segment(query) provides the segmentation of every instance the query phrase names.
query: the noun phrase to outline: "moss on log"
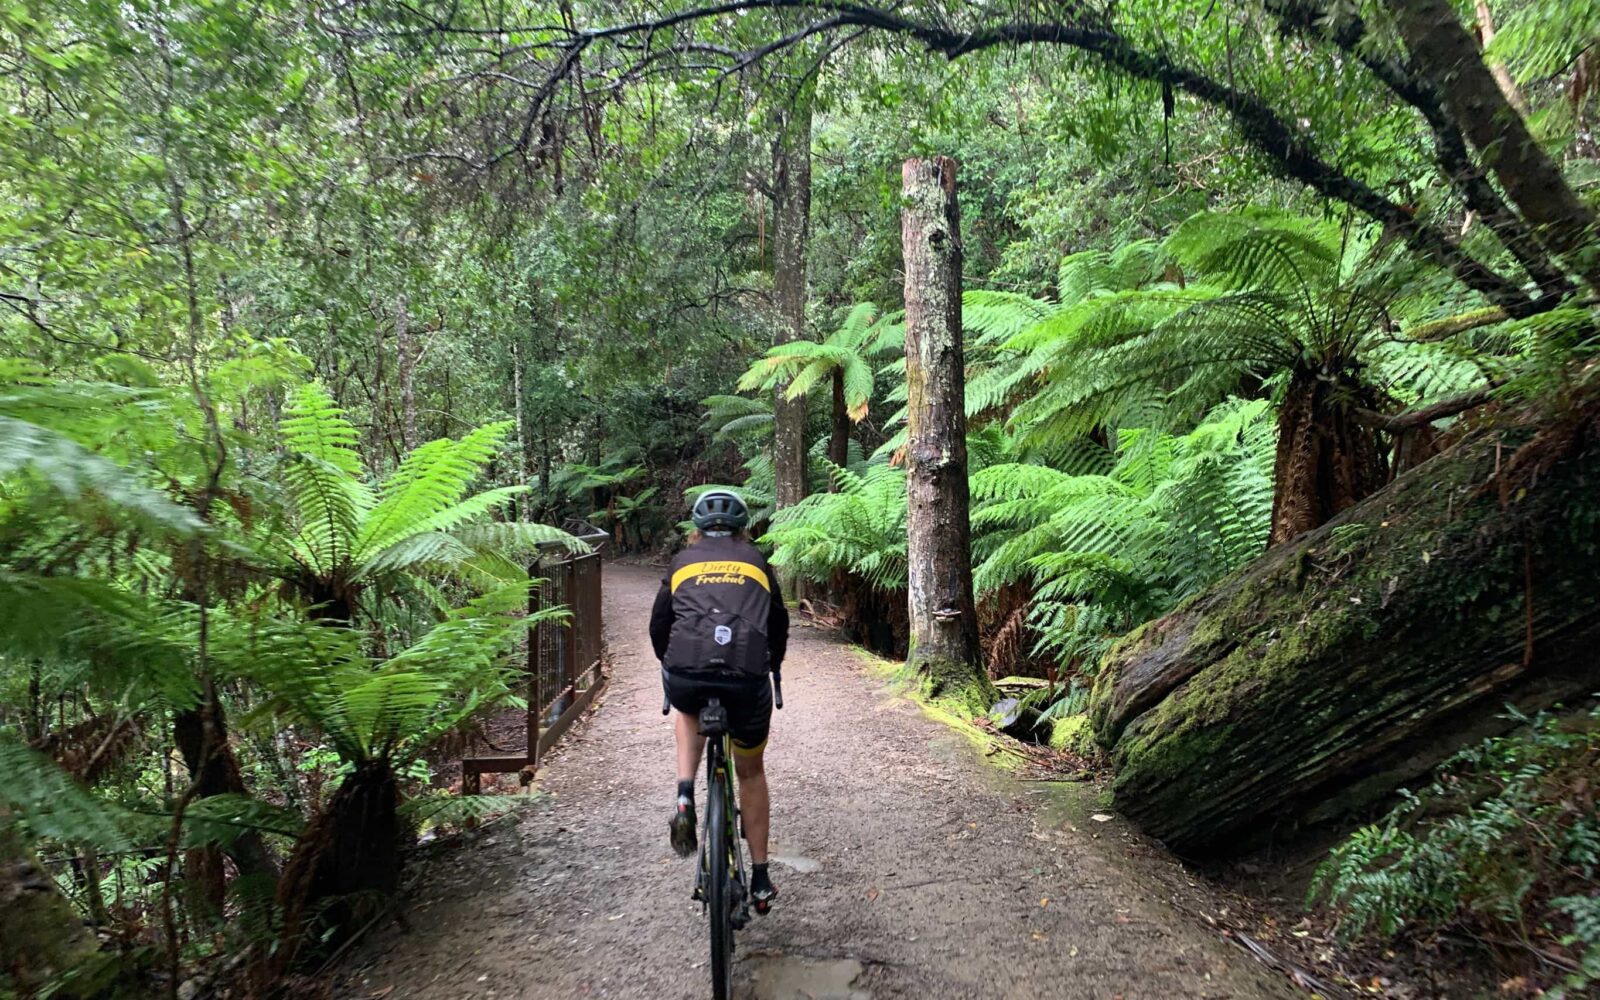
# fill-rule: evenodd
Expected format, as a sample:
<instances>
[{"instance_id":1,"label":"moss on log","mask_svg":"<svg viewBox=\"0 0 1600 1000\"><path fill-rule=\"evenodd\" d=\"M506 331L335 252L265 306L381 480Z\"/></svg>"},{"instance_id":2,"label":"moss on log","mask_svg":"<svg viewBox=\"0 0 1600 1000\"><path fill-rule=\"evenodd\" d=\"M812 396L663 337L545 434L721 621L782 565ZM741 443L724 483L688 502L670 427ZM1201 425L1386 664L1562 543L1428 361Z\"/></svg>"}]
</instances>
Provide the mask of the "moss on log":
<instances>
[{"instance_id":1,"label":"moss on log","mask_svg":"<svg viewBox=\"0 0 1600 1000\"><path fill-rule=\"evenodd\" d=\"M1531 709L1600 691L1600 406L1590 403L1569 408L1536 432L1528 422L1478 432L1323 527L1270 552L1177 610L1124 639L1109 653L1092 697L1091 722L1118 770L1113 792L1118 809L1182 854L1219 854L1312 824L1346 816L1422 774L1464 744L1508 725L1499 717L1507 703Z\"/></svg>"}]
</instances>

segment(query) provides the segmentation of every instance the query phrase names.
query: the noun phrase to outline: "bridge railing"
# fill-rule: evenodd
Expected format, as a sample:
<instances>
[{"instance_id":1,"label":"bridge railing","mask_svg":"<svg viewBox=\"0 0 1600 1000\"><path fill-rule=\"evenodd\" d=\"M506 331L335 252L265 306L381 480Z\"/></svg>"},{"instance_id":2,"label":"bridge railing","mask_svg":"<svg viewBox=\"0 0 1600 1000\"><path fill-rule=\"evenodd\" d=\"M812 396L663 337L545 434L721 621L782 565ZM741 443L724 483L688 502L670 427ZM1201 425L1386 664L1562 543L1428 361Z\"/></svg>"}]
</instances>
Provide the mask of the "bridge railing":
<instances>
[{"instance_id":1,"label":"bridge railing","mask_svg":"<svg viewBox=\"0 0 1600 1000\"><path fill-rule=\"evenodd\" d=\"M479 793L483 774L519 772L524 785L531 780L543 756L592 703L605 684L602 669L602 549L609 536L593 531L579 536L593 551L578 554L553 545L545 548L529 572L542 581L529 597L530 624L526 655L527 699L526 749L522 754L464 757L462 761L462 794ZM562 620L536 620L541 609L562 605L569 614Z\"/></svg>"}]
</instances>

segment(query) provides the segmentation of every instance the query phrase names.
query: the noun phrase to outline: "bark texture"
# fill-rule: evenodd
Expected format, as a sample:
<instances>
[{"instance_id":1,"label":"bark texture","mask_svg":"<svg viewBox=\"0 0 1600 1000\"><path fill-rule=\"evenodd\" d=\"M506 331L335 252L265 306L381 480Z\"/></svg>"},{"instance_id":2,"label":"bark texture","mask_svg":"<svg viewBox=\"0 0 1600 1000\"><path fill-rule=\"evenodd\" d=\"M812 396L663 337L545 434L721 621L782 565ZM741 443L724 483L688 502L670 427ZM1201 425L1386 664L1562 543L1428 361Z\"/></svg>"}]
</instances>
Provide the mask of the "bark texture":
<instances>
[{"instance_id":1,"label":"bark texture","mask_svg":"<svg viewBox=\"0 0 1600 1000\"><path fill-rule=\"evenodd\" d=\"M1275 461L1273 509L1269 543L1275 546L1313 529L1382 487L1387 479L1387 469L1378 444L1377 432L1354 421L1351 399L1361 399L1361 386L1350 384L1339 385L1310 371L1294 375L1278 415L1279 432Z\"/></svg>"},{"instance_id":2,"label":"bark texture","mask_svg":"<svg viewBox=\"0 0 1600 1000\"><path fill-rule=\"evenodd\" d=\"M24 996L30 996L43 985L64 974L72 974L65 987L54 995L71 997L92 995L114 972L111 957L102 955L95 934L84 924L33 855L14 820L0 808L0 993L9 985L19 989Z\"/></svg>"},{"instance_id":3,"label":"bark texture","mask_svg":"<svg viewBox=\"0 0 1600 1000\"><path fill-rule=\"evenodd\" d=\"M850 419L846 399L843 370L836 368L831 377L832 388L830 422L830 434L828 450L829 461L838 466L846 466L848 462L848 447L850 439Z\"/></svg>"},{"instance_id":4,"label":"bark texture","mask_svg":"<svg viewBox=\"0 0 1600 1000\"><path fill-rule=\"evenodd\" d=\"M905 324L908 398L907 413L909 612L911 633L908 664L926 678L933 693L950 695L983 710L992 692L978 658L978 627L972 583L961 313L961 249L954 159L907 160L903 167L902 237L905 268Z\"/></svg>"},{"instance_id":5,"label":"bark texture","mask_svg":"<svg viewBox=\"0 0 1600 1000\"><path fill-rule=\"evenodd\" d=\"M397 298L395 308L395 323L397 358L397 373L400 384L401 406L401 448L404 453L418 445L417 417L415 394L415 370L418 358L418 348L409 318L409 301L407 295L401 293Z\"/></svg>"},{"instance_id":6,"label":"bark texture","mask_svg":"<svg viewBox=\"0 0 1600 1000\"><path fill-rule=\"evenodd\" d=\"M773 148L773 188L775 223L774 282L779 316L773 343L780 344L802 339L806 333L807 257L811 187L811 108L808 100L799 100L784 114ZM797 503L807 495L806 399L786 399L787 380L775 390L775 448L776 506L781 509Z\"/></svg>"},{"instance_id":7,"label":"bark texture","mask_svg":"<svg viewBox=\"0 0 1600 1000\"><path fill-rule=\"evenodd\" d=\"M1113 790L1118 808L1182 854L1221 854L1352 814L1423 774L1462 746L1509 725L1499 717L1508 701L1530 710L1600 690L1600 605L1592 595L1600 559L1600 393L1587 406L1577 406L1537 431L1519 424L1472 434L1324 527L1270 552L1183 607L1119 642L1102 665L1090 708L1096 736L1111 751L1118 773Z\"/></svg>"},{"instance_id":8,"label":"bark texture","mask_svg":"<svg viewBox=\"0 0 1600 1000\"><path fill-rule=\"evenodd\" d=\"M1476 40L1458 18L1448 0L1388 0L1398 28L1416 68L1440 90L1449 111L1510 198L1534 228L1537 238L1570 265L1593 288L1600 292L1600 254L1595 253L1595 216L1568 184L1558 164L1541 147L1484 62Z\"/></svg>"},{"instance_id":9,"label":"bark texture","mask_svg":"<svg viewBox=\"0 0 1600 1000\"><path fill-rule=\"evenodd\" d=\"M402 826L398 812L399 786L386 760L364 761L347 777L298 842L279 884L278 899L283 912L282 938L279 959L284 966L321 954L322 950L342 942L372 916L388 906L398 888L402 862Z\"/></svg>"}]
</instances>

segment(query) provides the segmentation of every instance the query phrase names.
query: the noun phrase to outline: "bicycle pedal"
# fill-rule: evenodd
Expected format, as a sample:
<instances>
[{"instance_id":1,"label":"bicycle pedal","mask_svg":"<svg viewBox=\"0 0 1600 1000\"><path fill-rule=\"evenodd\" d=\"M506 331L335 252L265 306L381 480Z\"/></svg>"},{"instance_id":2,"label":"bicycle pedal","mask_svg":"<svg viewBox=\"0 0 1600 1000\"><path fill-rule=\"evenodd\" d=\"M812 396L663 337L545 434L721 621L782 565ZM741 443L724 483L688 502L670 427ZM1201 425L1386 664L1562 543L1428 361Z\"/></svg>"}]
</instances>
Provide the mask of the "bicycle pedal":
<instances>
[{"instance_id":1,"label":"bicycle pedal","mask_svg":"<svg viewBox=\"0 0 1600 1000\"><path fill-rule=\"evenodd\" d=\"M754 908L757 914L764 916L771 912L771 902L764 900L756 900L754 904Z\"/></svg>"}]
</instances>

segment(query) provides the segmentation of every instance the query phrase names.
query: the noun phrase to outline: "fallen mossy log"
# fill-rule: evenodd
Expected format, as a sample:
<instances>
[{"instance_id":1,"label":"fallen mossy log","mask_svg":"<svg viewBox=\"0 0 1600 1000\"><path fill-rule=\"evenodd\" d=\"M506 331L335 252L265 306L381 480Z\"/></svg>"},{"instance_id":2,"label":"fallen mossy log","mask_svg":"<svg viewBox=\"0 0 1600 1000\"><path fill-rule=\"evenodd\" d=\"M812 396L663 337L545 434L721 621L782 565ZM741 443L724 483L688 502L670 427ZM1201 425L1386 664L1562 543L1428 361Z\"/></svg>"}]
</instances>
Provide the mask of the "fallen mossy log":
<instances>
[{"instance_id":1,"label":"fallen mossy log","mask_svg":"<svg viewBox=\"0 0 1600 1000\"><path fill-rule=\"evenodd\" d=\"M1501 716L1507 703L1531 710L1600 692L1600 404L1594 395L1536 426L1527 420L1481 429L1314 532L1277 548L1173 612L1125 638L1106 656L1090 711L1096 737L1113 754L1116 807L1181 854L1221 855L1349 815L1423 774L1460 747L1509 725Z\"/></svg>"}]
</instances>

